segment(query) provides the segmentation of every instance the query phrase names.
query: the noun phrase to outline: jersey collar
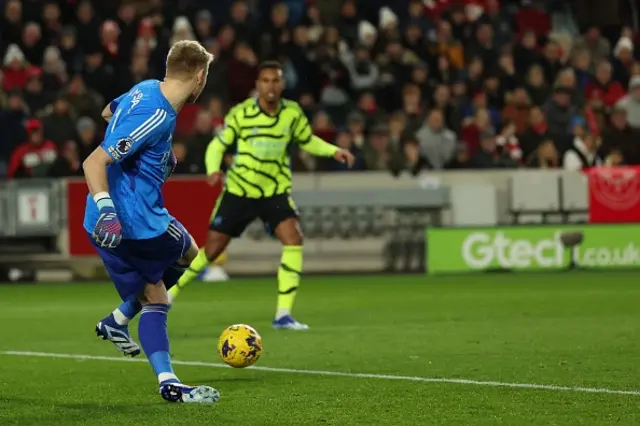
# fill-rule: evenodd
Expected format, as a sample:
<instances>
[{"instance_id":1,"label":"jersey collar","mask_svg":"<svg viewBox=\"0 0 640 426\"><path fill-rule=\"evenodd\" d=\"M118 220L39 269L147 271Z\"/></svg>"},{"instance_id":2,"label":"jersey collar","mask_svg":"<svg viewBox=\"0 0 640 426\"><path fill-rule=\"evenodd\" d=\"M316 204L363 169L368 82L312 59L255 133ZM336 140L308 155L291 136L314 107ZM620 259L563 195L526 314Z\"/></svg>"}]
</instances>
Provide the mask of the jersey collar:
<instances>
[{"instance_id":1,"label":"jersey collar","mask_svg":"<svg viewBox=\"0 0 640 426\"><path fill-rule=\"evenodd\" d=\"M255 100L255 105L259 108L260 112L268 116L277 117L285 107L284 101L281 99L279 103L281 107L277 110L275 114L271 114L263 109L259 103L259 99L256 95Z\"/></svg>"}]
</instances>

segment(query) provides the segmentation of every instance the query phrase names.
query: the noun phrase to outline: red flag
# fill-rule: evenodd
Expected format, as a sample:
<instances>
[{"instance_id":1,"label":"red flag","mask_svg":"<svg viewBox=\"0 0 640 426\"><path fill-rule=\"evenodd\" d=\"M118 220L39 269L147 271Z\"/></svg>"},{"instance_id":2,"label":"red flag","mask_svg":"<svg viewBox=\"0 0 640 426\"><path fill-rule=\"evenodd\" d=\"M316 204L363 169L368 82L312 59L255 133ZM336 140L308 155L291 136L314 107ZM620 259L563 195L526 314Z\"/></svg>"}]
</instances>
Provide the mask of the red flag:
<instances>
[{"instance_id":1,"label":"red flag","mask_svg":"<svg viewBox=\"0 0 640 426\"><path fill-rule=\"evenodd\" d=\"M589 202L589 222L594 223L640 223L640 167L596 167L588 170Z\"/></svg>"}]
</instances>

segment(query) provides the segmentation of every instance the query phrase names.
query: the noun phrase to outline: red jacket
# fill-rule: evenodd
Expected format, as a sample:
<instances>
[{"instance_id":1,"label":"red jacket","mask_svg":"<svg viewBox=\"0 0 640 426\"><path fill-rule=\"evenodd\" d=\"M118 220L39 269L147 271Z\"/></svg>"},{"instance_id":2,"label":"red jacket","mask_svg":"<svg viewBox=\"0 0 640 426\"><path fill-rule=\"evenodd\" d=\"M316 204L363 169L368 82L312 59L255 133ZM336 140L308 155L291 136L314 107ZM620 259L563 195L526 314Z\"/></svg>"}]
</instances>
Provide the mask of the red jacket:
<instances>
[{"instance_id":1,"label":"red jacket","mask_svg":"<svg viewBox=\"0 0 640 426\"><path fill-rule=\"evenodd\" d=\"M49 140L45 140L41 145L37 146L28 142L20 145L14 150L11 156L7 171L8 177L30 177L35 167L53 163L57 156L57 148L55 144Z\"/></svg>"},{"instance_id":2,"label":"red jacket","mask_svg":"<svg viewBox=\"0 0 640 426\"><path fill-rule=\"evenodd\" d=\"M14 90L22 90L26 84L28 80L28 74L26 69L12 70L14 69L6 68L1 71L4 75L3 82L3 87L4 91L8 92Z\"/></svg>"},{"instance_id":3,"label":"red jacket","mask_svg":"<svg viewBox=\"0 0 640 426\"><path fill-rule=\"evenodd\" d=\"M585 90L585 99L587 102L599 99L603 101L605 107L612 108L621 98L625 96L625 92L621 84L616 81L612 81L605 85L603 85L595 80L592 80L587 83Z\"/></svg>"}]
</instances>

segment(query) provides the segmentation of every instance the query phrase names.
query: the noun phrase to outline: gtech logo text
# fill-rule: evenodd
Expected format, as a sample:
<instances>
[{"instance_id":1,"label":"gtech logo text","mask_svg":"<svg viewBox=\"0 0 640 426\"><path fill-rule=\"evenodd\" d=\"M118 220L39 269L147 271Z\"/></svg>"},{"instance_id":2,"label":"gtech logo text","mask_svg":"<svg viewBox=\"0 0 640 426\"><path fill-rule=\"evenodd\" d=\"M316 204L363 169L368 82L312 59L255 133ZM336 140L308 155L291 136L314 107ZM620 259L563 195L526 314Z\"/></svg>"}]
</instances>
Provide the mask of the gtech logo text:
<instances>
[{"instance_id":1,"label":"gtech logo text","mask_svg":"<svg viewBox=\"0 0 640 426\"><path fill-rule=\"evenodd\" d=\"M463 258L467 266L476 269L482 269L494 267L509 268L522 268L539 267L544 268L559 267L566 263L564 259L564 249L560 241L560 231L546 239L540 239L533 241L509 238L505 233L499 231L492 234L481 232L475 232L471 234L463 241L461 249Z\"/></svg>"}]
</instances>

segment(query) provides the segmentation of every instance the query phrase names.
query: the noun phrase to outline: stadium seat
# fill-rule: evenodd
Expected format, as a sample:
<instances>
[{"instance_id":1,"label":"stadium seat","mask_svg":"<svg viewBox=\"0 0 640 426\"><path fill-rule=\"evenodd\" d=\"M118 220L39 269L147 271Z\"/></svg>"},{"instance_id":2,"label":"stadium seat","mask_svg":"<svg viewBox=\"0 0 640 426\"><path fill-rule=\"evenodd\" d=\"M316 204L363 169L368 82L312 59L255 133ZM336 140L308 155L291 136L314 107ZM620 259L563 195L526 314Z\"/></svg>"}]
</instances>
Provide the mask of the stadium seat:
<instances>
[{"instance_id":1,"label":"stadium seat","mask_svg":"<svg viewBox=\"0 0 640 426\"><path fill-rule=\"evenodd\" d=\"M588 215L589 204L588 199L588 187L587 178L585 174L578 172L566 172L561 177L561 208L566 222L584 222Z\"/></svg>"},{"instance_id":2,"label":"stadium seat","mask_svg":"<svg viewBox=\"0 0 640 426\"><path fill-rule=\"evenodd\" d=\"M535 222L548 223L550 215L556 215L560 213L560 203L559 178L557 174L552 172L548 173L522 172L513 176L509 180L509 209L513 223L530 223Z\"/></svg>"}]
</instances>

